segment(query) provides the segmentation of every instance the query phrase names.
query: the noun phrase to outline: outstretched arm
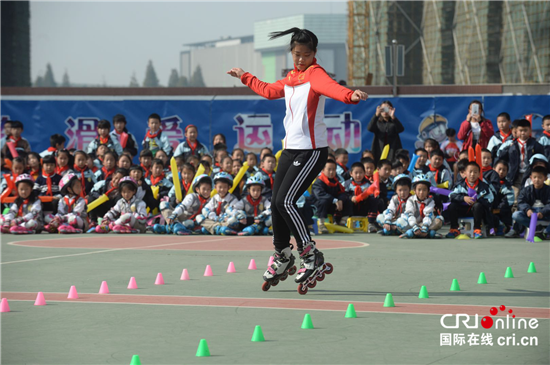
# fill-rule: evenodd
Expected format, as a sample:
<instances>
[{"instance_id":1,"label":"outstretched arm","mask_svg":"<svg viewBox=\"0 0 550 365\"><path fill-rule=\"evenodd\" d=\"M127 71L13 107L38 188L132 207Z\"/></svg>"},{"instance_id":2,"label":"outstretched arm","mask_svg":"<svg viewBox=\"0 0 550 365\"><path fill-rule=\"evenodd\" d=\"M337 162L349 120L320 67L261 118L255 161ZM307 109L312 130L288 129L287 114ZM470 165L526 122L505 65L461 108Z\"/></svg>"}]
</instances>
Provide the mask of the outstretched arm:
<instances>
[{"instance_id":1,"label":"outstretched arm","mask_svg":"<svg viewBox=\"0 0 550 365\"><path fill-rule=\"evenodd\" d=\"M361 100L365 100L369 97L367 93L357 89L358 90L353 91L339 84L334 80L322 69L320 68L312 70L312 88L318 93L324 95L333 99L341 101L347 104L356 104Z\"/></svg>"},{"instance_id":2,"label":"outstretched arm","mask_svg":"<svg viewBox=\"0 0 550 365\"><path fill-rule=\"evenodd\" d=\"M247 86L256 93L261 96L271 100L280 98L284 96L284 83L280 80L274 83L268 83L261 81L256 77L240 68L233 68L226 73L240 79L242 83Z\"/></svg>"}]
</instances>

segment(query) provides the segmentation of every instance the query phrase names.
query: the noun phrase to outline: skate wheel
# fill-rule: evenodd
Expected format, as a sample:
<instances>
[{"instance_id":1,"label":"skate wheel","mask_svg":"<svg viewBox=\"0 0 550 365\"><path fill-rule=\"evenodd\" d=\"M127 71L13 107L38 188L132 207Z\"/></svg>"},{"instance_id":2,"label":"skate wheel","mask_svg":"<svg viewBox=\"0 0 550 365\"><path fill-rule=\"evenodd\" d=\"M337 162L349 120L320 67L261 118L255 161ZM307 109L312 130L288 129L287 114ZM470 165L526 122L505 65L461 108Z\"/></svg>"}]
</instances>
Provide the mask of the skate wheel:
<instances>
[{"instance_id":1,"label":"skate wheel","mask_svg":"<svg viewBox=\"0 0 550 365\"><path fill-rule=\"evenodd\" d=\"M276 286L278 285L279 281L279 279L274 280L271 284L271 285L275 287Z\"/></svg>"},{"instance_id":2,"label":"skate wheel","mask_svg":"<svg viewBox=\"0 0 550 365\"><path fill-rule=\"evenodd\" d=\"M296 266L294 266L288 271L290 272L288 272L290 276L294 275L295 274L297 270Z\"/></svg>"},{"instance_id":3,"label":"skate wheel","mask_svg":"<svg viewBox=\"0 0 550 365\"><path fill-rule=\"evenodd\" d=\"M329 263L326 263L325 265L326 269L325 272L327 275L332 273L333 271L333 265Z\"/></svg>"},{"instance_id":4,"label":"skate wheel","mask_svg":"<svg viewBox=\"0 0 550 365\"><path fill-rule=\"evenodd\" d=\"M280 277L280 281L285 281L288 277L289 276L288 272L286 273L282 276Z\"/></svg>"},{"instance_id":5,"label":"skate wheel","mask_svg":"<svg viewBox=\"0 0 550 365\"><path fill-rule=\"evenodd\" d=\"M323 271L317 278L316 280L319 281L323 281L325 278L325 274Z\"/></svg>"},{"instance_id":6,"label":"skate wheel","mask_svg":"<svg viewBox=\"0 0 550 365\"><path fill-rule=\"evenodd\" d=\"M299 294L303 295L307 294L308 290L308 287L302 284L299 284L298 289Z\"/></svg>"},{"instance_id":7,"label":"skate wheel","mask_svg":"<svg viewBox=\"0 0 550 365\"><path fill-rule=\"evenodd\" d=\"M271 285L270 283L266 281L266 283L265 281L262 285L262 290L264 291L268 291L270 289Z\"/></svg>"},{"instance_id":8,"label":"skate wheel","mask_svg":"<svg viewBox=\"0 0 550 365\"><path fill-rule=\"evenodd\" d=\"M313 289L314 288L316 287L316 281L313 281L311 282L307 285L308 287Z\"/></svg>"}]
</instances>

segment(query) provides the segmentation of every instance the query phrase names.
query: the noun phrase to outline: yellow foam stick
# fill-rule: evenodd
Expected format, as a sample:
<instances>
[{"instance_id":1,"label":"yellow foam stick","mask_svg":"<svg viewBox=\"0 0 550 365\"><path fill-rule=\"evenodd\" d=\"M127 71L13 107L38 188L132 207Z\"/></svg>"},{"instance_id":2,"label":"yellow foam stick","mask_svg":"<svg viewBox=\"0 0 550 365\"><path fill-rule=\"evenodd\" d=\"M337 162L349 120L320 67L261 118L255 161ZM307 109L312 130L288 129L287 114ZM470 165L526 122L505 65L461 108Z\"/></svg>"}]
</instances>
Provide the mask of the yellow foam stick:
<instances>
[{"instance_id":1,"label":"yellow foam stick","mask_svg":"<svg viewBox=\"0 0 550 365\"><path fill-rule=\"evenodd\" d=\"M177 201L180 202L183 200L182 193L181 185L176 161L174 157L172 157L170 163L172 175L172 178L175 190L176 198Z\"/></svg>"},{"instance_id":2,"label":"yellow foam stick","mask_svg":"<svg viewBox=\"0 0 550 365\"><path fill-rule=\"evenodd\" d=\"M383 149L380 159L383 160L383 159L387 159L388 153L389 155L390 146L388 143Z\"/></svg>"},{"instance_id":3,"label":"yellow foam stick","mask_svg":"<svg viewBox=\"0 0 550 365\"><path fill-rule=\"evenodd\" d=\"M349 228L334 224L330 223L324 223L329 233L334 233L334 231L344 233L354 233L354 230Z\"/></svg>"},{"instance_id":4,"label":"yellow foam stick","mask_svg":"<svg viewBox=\"0 0 550 365\"><path fill-rule=\"evenodd\" d=\"M200 164L192 181L194 181L196 177L201 176L199 175L204 174L205 170L204 165ZM187 191L186 196L192 193L193 191L192 187Z\"/></svg>"},{"instance_id":5,"label":"yellow foam stick","mask_svg":"<svg viewBox=\"0 0 550 365\"><path fill-rule=\"evenodd\" d=\"M233 186L229 189L229 193L233 193L233 192L237 187L240 182L248 169L248 163L245 161L233 181ZM212 197L217 194L217 190L213 189L211 193L211 197Z\"/></svg>"},{"instance_id":6,"label":"yellow foam stick","mask_svg":"<svg viewBox=\"0 0 550 365\"><path fill-rule=\"evenodd\" d=\"M159 190L159 186L151 186L151 188L153 195L156 200L158 200Z\"/></svg>"},{"instance_id":7,"label":"yellow foam stick","mask_svg":"<svg viewBox=\"0 0 550 365\"><path fill-rule=\"evenodd\" d=\"M89 212L97 207L102 204L108 201L109 199L109 197L105 194L104 194L100 196L100 197L89 204L88 204L87 208L87 212Z\"/></svg>"},{"instance_id":8,"label":"yellow foam stick","mask_svg":"<svg viewBox=\"0 0 550 365\"><path fill-rule=\"evenodd\" d=\"M275 173L277 170L278 162L281 155L284 149L284 140L285 139L281 140L282 146L281 150L278 151L275 155L276 161L276 165L274 169Z\"/></svg>"},{"instance_id":9,"label":"yellow foam stick","mask_svg":"<svg viewBox=\"0 0 550 365\"><path fill-rule=\"evenodd\" d=\"M440 188L448 189L449 185L449 183L447 180L446 182L439 184L437 184L437 187Z\"/></svg>"}]
</instances>

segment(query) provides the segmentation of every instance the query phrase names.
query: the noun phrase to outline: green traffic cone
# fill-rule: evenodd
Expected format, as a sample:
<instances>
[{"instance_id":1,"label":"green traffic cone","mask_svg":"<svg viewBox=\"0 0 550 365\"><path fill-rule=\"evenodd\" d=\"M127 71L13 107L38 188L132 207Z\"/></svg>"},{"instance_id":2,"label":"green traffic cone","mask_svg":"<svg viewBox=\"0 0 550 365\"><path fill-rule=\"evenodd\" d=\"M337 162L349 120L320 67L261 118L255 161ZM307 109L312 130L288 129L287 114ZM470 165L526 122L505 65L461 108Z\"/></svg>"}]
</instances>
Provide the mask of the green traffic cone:
<instances>
[{"instance_id":1,"label":"green traffic cone","mask_svg":"<svg viewBox=\"0 0 550 365\"><path fill-rule=\"evenodd\" d=\"M139 355L133 355L130 365L141 365L141 361L140 360Z\"/></svg>"},{"instance_id":2,"label":"green traffic cone","mask_svg":"<svg viewBox=\"0 0 550 365\"><path fill-rule=\"evenodd\" d=\"M485 276L484 272L480 272L479 279L478 277L478 282L476 283L481 284L487 284L486 276Z\"/></svg>"},{"instance_id":3,"label":"green traffic cone","mask_svg":"<svg viewBox=\"0 0 550 365\"><path fill-rule=\"evenodd\" d=\"M265 340L262 330L260 325L256 325L255 328L251 341L254 342L264 342Z\"/></svg>"},{"instance_id":4,"label":"green traffic cone","mask_svg":"<svg viewBox=\"0 0 550 365\"><path fill-rule=\"evenodd\" d=\"M345 318L357 318L356 312L353 304L351 302L348 306L345 316Z\"/></svg>"},{"instance_id":5,"label":"green traffic cone","mask_svg":"<svg viewBox=\"0 0 550 365\"><path fill-rule=\"evenodd\" d=\"M305 314L301 328L304 329L314 329L314 327L311 318L310 314Z\"/></svg>"},{"instance_id":6,"label":"green traffic cone","mask_svg":"<svg viewBox=\"0 0 550 365\"><path fill-rule=\"evenodd\" d=\"M457 279L453 279L452 284L450 290L451 291L460 291L460 287L458 282Z\"/></svg>"},{"instance_id":7,"label":"green traffic cone","mask_svg":"<svg viewBox=\"0 0 550 365\"><path fill-rule=\"evenodd\" d=\"M529 268L528 269L528 273L537 273L534 262L530 262Z\"/></svg>"},{"instance_id":8,"label":"green traffic cone","mask_svg":"<svg viewBox=\"0 0 550 365\"><path fill-rule=\"evenodd\" d=\"M209 357L210 355L209 349L207 343L208 342L204 339L201 339L196 353L196 357Z\"/></svg>"},{"instance_id":9,"label":"green traffic cone","mask_svg":"<svg viewBox=\"0 0 550 365\"><path fill-rule=\"evenodd\" d=\"M383 306L386 307L395 307L395 306L392 295L391 293L387 293L384 304Z\"/></svg>"},{"instance_id":10,"label":"green traffic cone","mask_svg":"<svg viewBox=\"0 0 550 365\"><path fill-rule=\"evenodd\" d=\"M514 278L514 277L511 267L507 267L504 278Z\"/></svg>"},{"instance_id":11,"label":"green traffic cone","mask_svg":"<svg viewBox=\"0 0 550 365\"><path fill-rule=\"evenodd\" d=\"M426 286L423 285L420 290L419 294L419 298L422 299L428 299L429 297L429 295Z\"/></svg>"}]
</instances>

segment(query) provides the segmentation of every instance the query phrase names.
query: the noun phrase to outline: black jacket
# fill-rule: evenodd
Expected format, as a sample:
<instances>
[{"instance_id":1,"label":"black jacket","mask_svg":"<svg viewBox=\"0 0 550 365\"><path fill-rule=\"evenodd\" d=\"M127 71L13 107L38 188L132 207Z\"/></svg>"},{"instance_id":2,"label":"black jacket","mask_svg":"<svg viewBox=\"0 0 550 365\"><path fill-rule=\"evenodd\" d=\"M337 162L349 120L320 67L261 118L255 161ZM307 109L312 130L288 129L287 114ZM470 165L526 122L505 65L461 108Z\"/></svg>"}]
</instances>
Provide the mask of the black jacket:
<instances>
[{"instance_id":1,"label":"black jacket","mask_svg":"<svg viewBox=\"0 0 550 365\"><path fill-rule=\"evenodd\" d=\"M388 122L384 121L382 117L374 115L366 129L374 134L372 145L372 151L375 161L379 161L383 150L386 144L390 144L390 148L387 159L392 161L394 158L395 151L402 148L402 144L399 135L401 133L405 130L402 124L397 118L391 119Z\"/></svg>"}]
</instances>

